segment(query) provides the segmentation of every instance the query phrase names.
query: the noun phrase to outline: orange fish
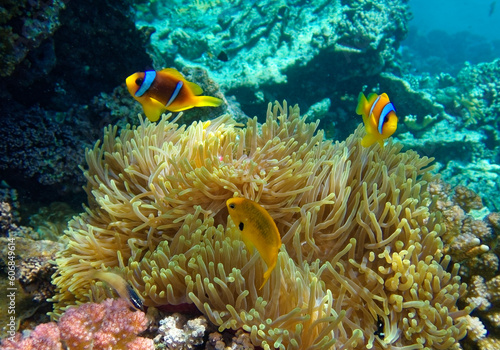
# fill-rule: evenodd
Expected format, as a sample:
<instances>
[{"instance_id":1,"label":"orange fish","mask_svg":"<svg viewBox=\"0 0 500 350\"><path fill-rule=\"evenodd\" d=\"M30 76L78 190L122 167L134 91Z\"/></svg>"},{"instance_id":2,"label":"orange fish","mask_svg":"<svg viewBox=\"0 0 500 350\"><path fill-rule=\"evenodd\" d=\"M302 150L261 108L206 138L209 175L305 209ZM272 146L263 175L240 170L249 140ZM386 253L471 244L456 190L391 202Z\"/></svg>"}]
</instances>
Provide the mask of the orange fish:
<instances>
[{"instance_id":1,"label":"orange fish","mask_svg":"<svg viewBox=\"0 0 500 350\"><path fill-rule=\"evenodd\" d=\"M356 110L357 115L362 115L366 130L367 135L362 138L361 145L364 147L368 147L377 142L378 142L382 148L384 145L384 140L391 136L396 131L398 119L396 115L396 110L394 106L390 101L387 94L384 93L380 95L373 93L368 96L368 100L361 91L358 98L358 104Z\"/></svg>"},{"instance_id":2,"label":"orange fish","mask_svg":"<svg viewBox=\"0 0 500 350\"><path fill-rule=\"evenodd\" d=\"M150 71L134 73L126 79L126 84L129 92L135 100L141 103L145 114L150 121L157 121L166 110L176 112L196 107L210 106L215 107L221 104L223 100L209 96L197 96L203 93L202 88L198 85L188 81L175 69L171 68L167 68L160 71Z\"/></svg>"}]
</instances>

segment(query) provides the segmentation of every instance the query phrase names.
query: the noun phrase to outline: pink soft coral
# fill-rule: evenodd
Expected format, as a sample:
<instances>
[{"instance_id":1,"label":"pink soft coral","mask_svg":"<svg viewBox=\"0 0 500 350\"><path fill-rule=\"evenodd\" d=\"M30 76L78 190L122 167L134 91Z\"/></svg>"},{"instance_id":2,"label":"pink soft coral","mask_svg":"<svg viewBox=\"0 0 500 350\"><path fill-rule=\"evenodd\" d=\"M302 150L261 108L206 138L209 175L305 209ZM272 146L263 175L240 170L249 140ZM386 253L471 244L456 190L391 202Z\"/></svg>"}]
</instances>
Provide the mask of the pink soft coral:
<instances>
[{"instance_id":1,"label":"pink soft coral","mask_svg":"<svg viewBox=\"0 0 500 350\"><path fill-rule=\"evenodd\" d=\"M44 324L40 324L32 331L28 337L23 338L21 334L17 332L14 337L10 337L3 340L1 344L1 350L30 350L34 349L41 350L62 350L62 346L60 340L60 331L56 323L51 322Z\"/></svg>"},{"instance_id":2,"label":"pink soft coral","mask_svg":"<svg viewBox=\"0 0 500 350\"><path fill-rule=\"evenodd\" d=\"M71 350L90 349L96 350L105 349L112 349L143 350L154 349L153 340L136 336L147 328L148 322L144 313L140 311L130 311L127 301L108 299L99 304L93 303L81 305L80 307L68 309L57 324L53 322L37 326L33 332L28 337L22 338L19 333L13 338L4 339L1 348L5 350L55 350L62 349L62 343Z\"/></svg>"}]
</instances>

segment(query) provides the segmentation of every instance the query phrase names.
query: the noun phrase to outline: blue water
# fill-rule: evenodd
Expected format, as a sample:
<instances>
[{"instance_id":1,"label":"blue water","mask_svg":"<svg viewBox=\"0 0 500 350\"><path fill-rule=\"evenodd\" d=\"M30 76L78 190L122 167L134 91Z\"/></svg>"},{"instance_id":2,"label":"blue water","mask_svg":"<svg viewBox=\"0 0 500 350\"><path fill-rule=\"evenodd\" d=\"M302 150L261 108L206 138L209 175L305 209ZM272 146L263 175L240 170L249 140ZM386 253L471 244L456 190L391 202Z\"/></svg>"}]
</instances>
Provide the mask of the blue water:
<instances>
[{"instance_id":1,"label":"blue water","mask_svg":"<svg viewBox=\"0 0 500 350\"><path fill-rule=\"evenodd\" d=\"M408 37L402 43L402 50L409 50L412 55L403 57L411 63L416 71L437 74L444 72L456 74L463 66L464 62L476 63L492 61L500 56L500 9L496 0L460 1L443 1L419 0L410 2L413 18L409 23L409 29Z\"/></svg>"},{"instance_id":2,"label":"blue water","mask_svg":"<svg viewBox=\"0 0 500 350\"><path fill-rule=\"evenodd\" d=\"M413 30L417 30L423 33L427 33L436 30L441 30L449 34L454 34L465 32L483 37L489 40L500 40L500 2L493 0L411 0L410 3L414 18L410 23Z\"/></svg>"}]
</instances>

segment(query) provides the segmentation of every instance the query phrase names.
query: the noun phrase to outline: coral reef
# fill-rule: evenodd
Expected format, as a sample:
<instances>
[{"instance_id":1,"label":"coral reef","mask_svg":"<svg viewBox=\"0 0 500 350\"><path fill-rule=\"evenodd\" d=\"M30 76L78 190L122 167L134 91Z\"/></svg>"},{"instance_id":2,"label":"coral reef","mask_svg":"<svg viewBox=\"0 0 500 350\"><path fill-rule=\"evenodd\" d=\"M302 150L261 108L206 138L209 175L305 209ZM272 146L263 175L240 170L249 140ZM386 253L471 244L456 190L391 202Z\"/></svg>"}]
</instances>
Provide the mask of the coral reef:
<instances>
[{"instance_id":1,"label":"coral reef","mask_svg":"<svg viewBox=\"0 0 500 350\"><path fill-rule=\"evenodd\" d=\"M93 0L82 3L61 0L37 1L13 1L7 0L0 5L0 31L1 35L0 52L2 59L0 90L1 135L4 141L0 147L0 168L2 179L19 191L23 209L38 202L48 205L47 199L71 201L76 193L82 193L83 179L78 167L83 158L83 149L95 141L104 126L111 122L99 115L99 110L90 104L92 98L103 92L109 93L135 69L142 70L152 64L144 49L148 38L135 28L133 13L128 0L115 1L111 3ZM76 198L79 203L84 199Z\"/></svg>"},{"instance_id":2,"label":"coral reef","mask_svg":"<svg viewBox=\"0 0 500 350\"><path fill-rule=\"evenodd\" d=\"M405 149L413 149L424 155L435 157L438 165L436 169L454 186L461 185L469 187L478 193L491 210L500 210L500 201L496 194L500 189L500 168L498 164L500 157L500 139L498 117L500 110L500 102L497 91L500 78L500 60L474 65L466 63L455 77L447 73L441 73L433 76L423 73L419 75L408 73L401 77L386 73L380 74L379 89L394 92L399 100L406 101L398 110L398 115L402 120L395 138L403 144Z\"/></svg>"},{"instance_id":3,"label":"coral reef","mask_svg":"<svg viewBox=\"0 0 500 350\"><path fill-rule=\"evenodd\" d=\"M500 303L500 277L497 272L496 276L487 280L479 275L473 275L471 279L470 288L467 294L466 300L476 306L474 313L474 322L470 324L471 330L469 330L466 344L470 343L476 345L480 350L494 349L491 344L499 344L500 340L500 314L498 310Z\"/></svg>"},{"instance_id":4,"label":"coral reef","mask_svg":"<svg viewBox=\"0 0 500 350\"><path fill-rule=\"evenodd\" d=\"M241 328L249 333L253 345L265 348L382 349L388 346L416 349L426 347L440 349L457 348L459 339L465 336L470 308L456 306L457 299L465 294L466 286L460 282L457 265L450 265L450 257L443 254L443 217L435 213L427 185L433 177L429 171L429 159L410 151L400 153L401 146L390 142L382 149L360 147L361 127L343 143L324 141L322 130L316 133L317 123L308 123L300 117L298 107L288 108L286 104L268 108L266 122L260 125L254 117L241 129L228 114L213 120L180 127L164 118L157 124L141 120L141 125L118 132L116 127L107 127L103 141L87 151L86 190L89 196L89 208L70 222L66 235L70 245L57 256L58 271L53 281L56 286L54 318L58 318L69 305L103 299L104 294L91 277L95 270L111 268L120 271L143 297L145 306L193 304L220 330ZM227 218L226 200L234 196L244 196L261 204L274 219L281 234L283 244L269 282L257 290L266 268L258 254L246 251L238 230Z\"/></svg>"},{"instance_id":5,"label":"coral reef","mask_svg":"<svg viewBox=\"0 0 500 350\"><path fill-rule=\"evenodd\" d=\"M81 4L68 0L64 9L58 17L59 28L51 33L17 68L13 74L0 82L2 99L13 101L27 107L38 104L43 108L58 111L64 111L76 104L86 104L94 96L103 91L109 92L123 81L132 69L143 69L152 63L144 50L148 38L135 28L132 11L127 0L116 1L112 4L105 2L92 0ZM56 12L57 4L63 1L49 1L40 6ZM50 20L48 16L43 14L36 18Z\"/></svg>"},{"instance_id":6,"label":"coral reef","mask_svg":"<svg viewBox=\"0 0 500 350\"><path fill-rule=\"evenodd\" d=\"M128 301L108 299L99 304L93 303L82 305L77 308L71 308L66 311L57 324L53 322L39 325L27 337L17 333L2 340L2 350L54 350L66 348L74 350L92 349L97 350L113 349L120 350L143 350L154 349L153 340L136 336L147 328L148 321L144 313L140 311L130 311Z\"/></svg>"},{"instance_id":7,"label":"coral reef","mask_svg":"<svg viewBox=\"0 0 500 350\"><path fill-rule=\"evenodd\" d=\"M461 263L461 267L460 274L467 279L481 271L482 275L494 274L498 266L498 262L494 265L490 260L481 264L483 266L477 266L478 262L475 258L482 257L487 257L491 254L490 249L495 247L495 236L491 228L485 220L481 219L473 219L472 212L483 208L482 200L475 192L462 186L458 186L452 189L450 185L441 181L437 181L429 184L429 192L436 197L435 208L442 213L444 218L443 223L447 231L441 236L446 245L444 249L445 253L450 255L453 261Z\"/></svg>"},{"instance_id":8,"label":"coral reef","mask_svg":"<svg viewBox=\"0 0 500 350\"><path fill-rule=\"evenodd\" d=\"M453 262L461 262L460 276L469 284L468 292L462 296L461 301L474 306L475 310L468 318L468 336L463 342L466 349L478 347L483 350L488 349L491 344L496 344L500 338L500 326L498 310L500 303L500 260L498 220L500 213L490 213L486 216L481 198L473 191L462 186L453 187L448 184L440 181L429 184L429 191L437 198L435 202L436 207L443 215L443 221L446 231L442 237L445 244L444 252L450 255ZM479 217L479 213L482 218L474 218L473 214Z\"/></svg>"},{"instance_id":9,"label":"coral reef","mask_svg":"<svg viewBox=\"0 0 500 350\"><path fill-rule=\"evenodd\" d=\"M473 162L468 162L465 160L449 160L446 165L439 164L437 168L444 178L449 179L449 183L454 186L459 185L463 185L475 191L482 197L485 204L492 210L500 211L500 199L497 194L500 189L500 165L489 159L484 159ZM463 149L464 154L470 151L474 152L475 148L472 147ZM472 134L464 129L464 134Z\"/></svg>"},{"instance_id":10,"label":"coral reef","mask_svg":"<svg viewBox=\"0 0 500 350\"><path fill-rule=\"evenodd\" d=\"M18 278L19 284L26 293L30 293L33 297L33 301L40 302L47 300L54 295L54 287L51 283L51 277L56 269L55 265L50 262L53 258L33 256L19 263L16 273Z\"/></svg>"},{"instance_id":11,"label":"coral reef","mask_svg":"<svg viewBox=\"0 0 500 350\"><path fill-rule=\"evenodd\" d=\"M344 89L346 80L379 73L393 62L400 41L405 37L410 16L406 1L337 1L317 0L305 2L301 1L277 1L261 0L251 4L241 0L229 1L195 1L150 2L136 5L138 11L136 25L140 28L154 28L155 32L151 37L151 44L148 50L154 61L155 69L175 65L179 68L190 66L203 66L226 93L235 95L248 115L257 114L260 108L265 108L267 101L286 97L295 99L304 107L314 104L327 97L340 86Z\"/></svg>"},{"instance_id":12,"label":"coral reef","mask_svg":"<svg viewBox=\"0 0 500 350\"><path fill-rule=\"evenodd\" d=\"M40 107L34 107L24 111L25 115L20 120L17 108L5 108L5 112L0 120L0 136L4 141L0 146L0 169L2 173L2 179L15 188L19 188L24 202L23 209L30 207L31 211L26 216L33 214L39 208L32 203L46 197L54 201L63 201L79 206L83 199L82 186L85 182L79 167L84 162L84 149L91 146L91 141L97 139L104 126L112 123L125 127L128 123L137 124L137 115L142 112L141 105L133 100L123 84L109 93L102 92L85 106L75 106L65 112L48 111ZM208 77L206 72L200 69L191 68L182 71L212 93L224 99L216 84ZM204 119L210 118L213 112L208 107L185 112L182 121L189 122L195 120L205 113ZM221 114L228 109L236 115L244 115L236 104L231 101L229 107L217 107L215 112ZM51 205L45 201L40 206ZM75 194L81 196L75 200Z\"/></svg>"},{"instance_id":13,"label":"coral reef","mask_svg":"<svg viewBox=\"0 0 500 350\"><path fill-rule=\"evenodd\" d=\"M28 221L34 232L30 237L36 240L47 240L58 241L63 234L67 226L67 222L78 213L66 203L62 202L53 202L48 206L39 208L37 213L30 216Z\"/></svg>"},{"instance_id":14,"label":"coral reef","mask_svg":"<svg viewBox=\"0 0 500 350\"><path fill-rule=\"evenodd\" d=\"M5 77L11 75L15 69L17 65L25 59L29 52L39 47L42 42L53 34L61 25L59 17L61 10L65 8L65 0L38 1L18 0L1 1L0 12L2 14L0 22L0 35L1 39L0 50L0 60L2 64L0 68L0 76Z\"/></svg>"},{"instance_id":15,"label":"coral reef","mask_svg":"<svg viewBox=\"0 0 500 350\"><path fill-rule=\"evenodd\" d=\"M393 96L397 96L399 100L406 102L398 105L398 115L406 117L402 121L407 128L412 131L419 131L426 128L435 121L444 119L444 107L433 100L433 95L425 91L414 89L411 83L411 77L406 77L409 81L390 73L385 72L380 74L379 79L379 84L381 91L389 91Z\"/></svg>"},{"instance_id":16,"label":"coral reef","mask_svg":"<svg viewBox=\"0 0 500 350\"><path fill-rule=\"evenodd\" d=\"M40 108L35 107L27 111L23 119L14 113L8 113L2 116L0 123L0 136L4 141L0 146L0 168L3 172L2 178L11 184L18 184L21 180L19 174L37 185L41 184L46 186L63 183L67 184L66 190L72 193L83 184L83 178L78 172L78 166L83 163L84 157L83 150L87 144L84 137L81 133L89 129L84 126L77 127L76 122L59 123L54 119L54 115L46 112ZM24 188L29 188L27 184Z\"/></svg>"},{"instance_id":17,"label":"coral reef","mask_svg":"<svg viewBox=\"0 0 500 350\"><path fill-rule=\"evenodd\" d=\"M500 58L488 63L481 63L474 65L466 62L464 66L459 72L456 79L456 86L447 88L448 95L453 96L452 103L445 103L449 101L437 101L444 105L449 111L448 113L456 116L460 116L466 125L477 124L476 127L488 125L498 130L499 121L497 117L500 112L500 96L498 96L500 71Z\"/></svg>"},{"instance_id":18,"label":"coral reef","mask_svg":"<svg viewBox=\"0 0 500 350\"><path fill-rule=\"evenodd\" d=\"M208 323L204 317L200 317L190 320L186 320L185 317L177 313L175 313L170 316L168 316L159 321L158 335L154 337L155 349L184 350L189 350L196 349L199 345L204 343L204 337Z\"/></svg>"},{"instance_id":19,"label":"coral reef","mask_svg":"<svg viewBox=\"0 0 500 350\"><path fill-rule=\"evenodd\" d=\"M207 350L226 350L231 349L238 350L255 349L248 334L241 330L237 330L235 336L233 336L231 340L226 340L220 333L216 332L210 333L208 341L206 347Z\"/></svg>"},{"instance_id":20,"label":"coral reef","mask_svg":"<svg viewBox=\"0 0 500 350\"><path fill-rule=\"evenodd\" d=\"M38 325L34 330L30 332L29 336L25 337L18 333L8 338L3 339L0 345L3 350L63 350L60 340L60 330L54 322Z\"/></svg>"},{"instance_id":21,"label":"coral reef","mask_svg":"<svg viewBox=\"0 0 500 350\"><path fill-rule=\"evenodd\" d=\"M5 223L3 227L8 227L11 222L20 222L20 212L19 214L20 206L19 199L17 190L8 185L7 181L1 180L0 183L0 201L9 204L2 206L2 217L9 221L9 223ZM9 213L5 213L6 210ZM6 231L2 232L5 233Z\"/></svg>"},{"instance_id":22,"label":"coral reef","mask_svg":"<svg viewBox=\"0 0 500 350\"><path fill-rule=\"evenodd\" d=\"M401 66L408 66L408 69L419 72L427 72L431 74L440 74L444 72L455 75L463 68L464 62L468 62L475 64L482 62L488 62L500 57L500 43L464 30L456 33L451 33L441 30L422 31L415 27L411 27L405 40L402 44L400 51L402 56Z\"/></svg>"},{"instance_id":23,"label":"coral reef","mask_svg":"<svg viewBox=\"0 0 500 350\"><path fill-rule=\"evenodd\" d=\"M54 285L51 284L51 276L54 272L55 268L53 262L55 258L55 253L65 248L63 244L46 240L34 241L32 239L14 235L27 232L31 233L34 231L25 227L16 225L9 230L8 234L9 238L3 237L0 238L0 274L5 277L0 280L0 286L7 290L9 280L6 277L10 270L8 270L9 262L12 257L8 252L14 253L15 270L14 270L16 294L16 329L30 328L32 319L44 319L43 315L49 311L50 307L46 300L54 295ZM4 312L0 314L0 322L3 326L0 329L0 337L5 336L5 327L9 322L10 313ZM6 292L0 296L0 305L9 305L9 301Z\"/></svg>"},{"instance_id":24,"label":"coral reef","mask_svg":"<svg viewBox=\"0 0 500 350\"><path fill-rule=\"evenodd\" d=\"M2 236L6 236L8 235L6 234L14 228L12 221L11 207L9 203L7 202L0 202L0 235Z\"/></svg>"},{"instance_id":25,"label":"coral reef","mask_svg":"<svg viewBox=\"0 0 500 350\"><path fill-rule=\"evenodd\" d=\"M54 286L51 282L51 277L56 268L53 262L55 258L55 252L64 248L63 244L47 240L51 238L55 240L61 236L56 233L62 231L51 221L58 217L64 217L62 209L68 206L52 206L53 213L44 212L45 218L33 216L35 227L19 225L19 216L11 211L10 202L16 203L16 191L9 190L2 196L6 201L0 203L0 225L2 236L0 240L0 273L3 277L0 281L0 285L6 288L11 280L7 278L8 274L15 279L16 295L16 327L22 328L30 328L32 323L47 320L46 314L51 307L46 300L54 295ZM0 315L0 323L5 326L8 322L9 314L5 312ZM7 293L0 297L0 305L8 305ZM5 336L5 327L1 327L0 332L0 337ZM13 260L15 264L15 271L8 269ZM59 228L62 222L58 221ZM67 220L63 223L66 227ZM14 275L10 275L13 271Z\"/></svg>"},{"instance_id":26,"label":"coral reef","mask_svg":"<svg viewBox=\"0 0 500 350\"><path fill-rule=\"evenodd\" d=\"M418 64L398 61L398 47L407 33L409 14L407 0L272 1L204 0L86 2L6 0L0 6L0 55L2 59L0 89L0 172L0 234L18 241L19 321L24 329L28 318L55 293L49 279L54 267L50 262L61 245L32 239L58 240L72 209L45 201L83 202L81 187L85 180L78 167L84 163L84 148L92 145L106 124L118 125L122 132L107 127L104 140L87 153L87 192L90 207L72 222L64 239L72 243L59 254L55 318L71 305L103 299L102 285L88 278L92 270L113 268L125 274L150 306L189 304L222 330L244 328L233 345L296 348L428 347L435 348L454 346L467 328L466 348L498 349L500 336L499 295L499 214L485 209L500 210L500 101L500 60L479 64L498 50L469 35L461 35L459 42L443 33L432 33L446 45L433 46L429 38L417 38L426 49ZM157 128L146 121L134 129L141 108L120 85L129 73L150 68L152 60L144 50L151 35L148 51L157 69L173 65L211 94L225 99L224 108L188 110L179 120L188 125L195 120L207 121L182 128L163 120ZM344 139L359 121L352 116L358 91L388 92L395 102L401 119L396 136L405 149L438 159L434 172L429 174L427 160L390 143L385 149L362 150L357 141L362 131L335 145L312 133L317 124L308 124L291 112L275 109L264 124L247 120L235 99L222 96L222 91L236 95L244 110L252 116L268 101L285 97L299 101L309 119L319 119L328 139ZM228 221L223 201L238 194L261 202L276 220L285 243L269 287L256 291L265 266L241 244L237 230ZM33 332L26 346L56 348L61 345L56 324L49 324ZM212 332L209 345L220 349L231 342ZM438 171L452 186L428 182ZM458 57L473 49L475 55L464 67ZM286 300L279 295L289 289L297 298ZM457 275L470 286L467 294ZM139 9L137 23L130 5ZM477 307L469 316L468 303ZM6 265L3 254L0 269Z\"/></svg>"}]
</instances>

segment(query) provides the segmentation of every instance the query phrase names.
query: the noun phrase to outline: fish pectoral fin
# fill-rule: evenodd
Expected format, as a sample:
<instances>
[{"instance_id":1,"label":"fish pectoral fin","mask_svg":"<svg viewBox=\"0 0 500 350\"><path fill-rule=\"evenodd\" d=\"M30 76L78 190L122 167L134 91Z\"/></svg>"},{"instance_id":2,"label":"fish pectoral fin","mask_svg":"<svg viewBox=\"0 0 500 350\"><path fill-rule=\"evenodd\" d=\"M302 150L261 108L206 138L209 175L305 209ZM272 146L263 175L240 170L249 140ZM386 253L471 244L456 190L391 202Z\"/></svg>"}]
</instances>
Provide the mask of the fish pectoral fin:
<instances>
[{"instance_id":1,"label":"fish pectoral fin","mask_svg":"<svg viewBox=\"0 0 500 350\"><path fill-rule=\"evenodd\" d=\"M277 251L275 255L272 256L272 261L269 261L269 264L266 260L266 264L268 265L268 269L266 271L263 276L263 282L260 287L259 290L262 289L269 279L272 272L276 266L277 262L278 254L279 251Z\"/></svg>"},{"instance_id":2,"label":"fish pectoral fin","mask_svg":"<svg viewBox=\"0 0 500 350\"><path fill-rule=\"evenodd\" d=\"M272 270L273 269L268 269L264 274L263 278L264 278L262 283L260 287L259 286L259 290L261 290L267 282L269 280Z\"/></svg>"},{"instance_id":3,"label":"fish pectoral fin","mask_svg":"<svg viewBox=\"0 0 500 350\"><path fill-rule=\"evenodd\" d=\"M364 136L361 142L361 145L364 147L368 147L372 145L379 140L383 142L383 141L376 137L375 135L368 133L368 134Z\"/></svg>"},{"instance_id":4,"label":"fish pectoral fin","mask_svg":"<svg viewBox=\"0 0 500 350\"><path fill-rule=\"evenodd\" d=\"M160 117L166 110L166 108L162 103L155 99L151 98L149 100L144 103L143 104L143 109L146 116L150 121L157 121Z\"/></svg>"},{"instance_id":5,"label":"fish pectoral fin","mask_svg":"<svg viewBox=\"0 0 500 350\"><path fill-rule=\"evenodd\" d=\"M254 250L254 246L250 238L246 237L246 235L242 234L242 239L245 245L247 250L252 254L253 254Z\"/></svg>"},{"instance_id":6,"label":"fish pectoral fin","mask_svg":"<svg viewBox=\"0 0 500 350\"><path fill-rule=\"evenodd\" d=\"M371 134L376 135L378 134L377 123L377 121L375 116L373 113L369 116L365 117L363 117L363 120L367 134Z\"/></svg>"}]
</instances>

